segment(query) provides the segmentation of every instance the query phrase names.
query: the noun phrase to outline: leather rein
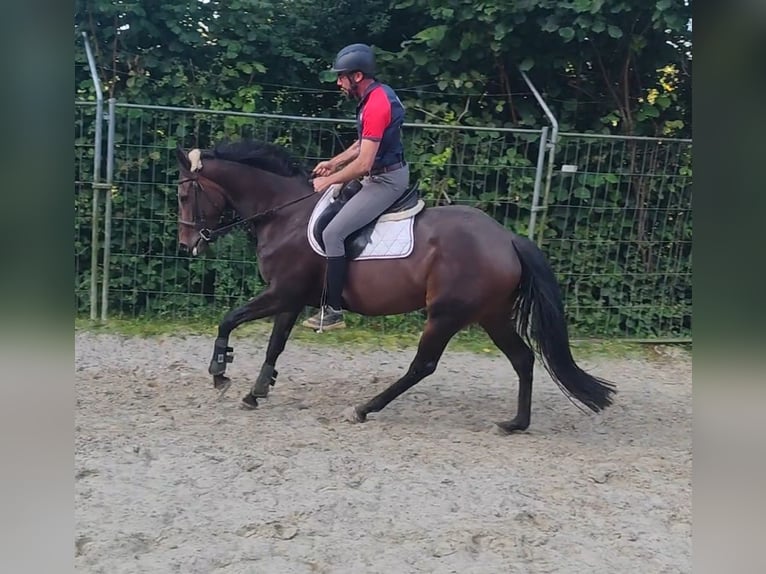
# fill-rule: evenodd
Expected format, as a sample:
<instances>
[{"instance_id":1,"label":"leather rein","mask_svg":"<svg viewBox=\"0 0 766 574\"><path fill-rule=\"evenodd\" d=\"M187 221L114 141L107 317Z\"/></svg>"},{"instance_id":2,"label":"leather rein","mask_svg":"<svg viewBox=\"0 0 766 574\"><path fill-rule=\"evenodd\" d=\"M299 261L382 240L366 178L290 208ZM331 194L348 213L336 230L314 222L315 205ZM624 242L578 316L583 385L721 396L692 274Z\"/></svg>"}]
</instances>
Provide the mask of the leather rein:
<instances>
[{"instance_id":1,"label":"leather rein","mask_svg":"<svg viewBox=\"0 0 766 574\"><path fill-rule=\"evenodd\" d=\"M204 241L208 243L240 226L270 217L279 211L289 206L316 195L313 191L310 193L280 205L244 218L236 217L232 221L215 228L211 229L205 225L205 218L200 208L200 195L204 195L213 205L223 213L226 205L222 207L215 204L206 192L196 176L179 180L178 185L191 182L194 193L194 217L192 221L185 220L179 217L178 224L193 227Z\"/></svg>"}]
</instances>

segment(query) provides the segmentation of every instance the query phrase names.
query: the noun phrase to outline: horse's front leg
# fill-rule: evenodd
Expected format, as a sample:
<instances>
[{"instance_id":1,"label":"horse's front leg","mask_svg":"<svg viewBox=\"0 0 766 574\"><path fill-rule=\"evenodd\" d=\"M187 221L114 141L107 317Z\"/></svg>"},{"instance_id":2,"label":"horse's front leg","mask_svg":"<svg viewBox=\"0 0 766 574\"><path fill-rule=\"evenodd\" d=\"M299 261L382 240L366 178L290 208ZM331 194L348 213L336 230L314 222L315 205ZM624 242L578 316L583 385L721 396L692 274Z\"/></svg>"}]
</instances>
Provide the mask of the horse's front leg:
<instances>
[{"instance_id":1,"label":"horse's front leg","mask_svg":"<svg viewBox=\"0 0 766 574\"><path fill-rule=\"evenodd\" d=\"M218 327L218 333L215 341L213 354L209 366L209 372L213 377L214 387L224 392L232 383L229 378L224 375L227 363L233 360L233 349L228 344L230 333L238 326L246 322L274 315L285 311L285 303L283 298L278 295L274 289L268 287L265 291L245 304L232 310L225 315Z\"/></svg>"},{"instance_id":2,"label":"horse's front leg","mask_svg":"<svg viewBox=\"0 0 766 574\"><path fill-rule=\"evenodd\" d=\"M277 373L275 366L277 359L284 349L292 329L301 311L302 310L287 311L276 315L268 345L265 360L258 377L251 390L242 400L242 406L251 409L257 407L257 398L263 398L267 397L271 386L275 384Z\"/></svg>"}]
</instances>

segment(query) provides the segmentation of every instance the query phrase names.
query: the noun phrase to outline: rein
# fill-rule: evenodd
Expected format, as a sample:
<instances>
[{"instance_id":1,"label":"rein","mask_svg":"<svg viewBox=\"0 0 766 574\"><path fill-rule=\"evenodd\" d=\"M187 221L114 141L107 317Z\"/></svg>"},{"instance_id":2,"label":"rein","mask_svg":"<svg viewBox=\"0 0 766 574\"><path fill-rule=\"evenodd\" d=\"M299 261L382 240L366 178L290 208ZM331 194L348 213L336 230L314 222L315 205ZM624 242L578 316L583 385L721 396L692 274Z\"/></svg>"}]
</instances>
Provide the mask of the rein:
<instances>
[{"instance_id":1,"label":"rein","mask_svg":"<svg viewBox=\"0 0 766 574\"><path fill-rule=\"evenodd\" d=\"M237 218L232 222L213 229L206 227L202 227L198 232L199 236L205 241L209 243L239 226L270 217L279 211L289 206L309 198L315 195L314 191L303 196L262 212L254 214L245 218ZM179 185L190 181L194 182L195 192L195 221L178 220L182 225L192 226L196 228L198 224L204 225L204 218L198 218L199 207L198 196L198 190L204 193L204 189L196 176L179 181Z\"/></svg>"}]
</instances>

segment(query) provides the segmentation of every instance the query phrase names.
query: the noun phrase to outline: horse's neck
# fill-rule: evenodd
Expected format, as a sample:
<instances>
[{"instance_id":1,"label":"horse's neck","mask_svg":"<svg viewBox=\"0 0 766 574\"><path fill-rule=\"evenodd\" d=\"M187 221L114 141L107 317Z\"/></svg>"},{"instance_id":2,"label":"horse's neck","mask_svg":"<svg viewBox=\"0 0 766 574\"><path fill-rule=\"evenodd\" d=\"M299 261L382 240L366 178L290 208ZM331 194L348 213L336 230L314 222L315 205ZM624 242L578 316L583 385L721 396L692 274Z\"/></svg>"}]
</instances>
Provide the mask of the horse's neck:
<instances>
[{"instance_id":1,"label":"horse's neck","mask_svg":"<svg viewBox=\"0 0 766 574\"><path fill-rule=\"evenodd\" d=\"M308 194L312 191L308 183L300 178L280 176L265 170L242 165L228 163L222 166L212 175L230 195L229 199L240 216L244 218L274 209Z\"/></svg>"},{"instance_id":2,"label":"horse's neck","mask_svg":"<svg viewBox=\"0 0 766 574\"><path fill-rule=\"evenodd\" d=\"M226 165L226 168L211 175L225 188L230 195L229 199L239 216L244 219L271 212L269 217L258 219L257 224L249 226L249 231L257 240L259 257L266 261L274 250L289 244L308 246L305 230L314 206L320 198L320 194L314 193L308 181L298 177L284 177L262 170L245 166L237 166L238 170Z\"/></svg>"}]
</instances>

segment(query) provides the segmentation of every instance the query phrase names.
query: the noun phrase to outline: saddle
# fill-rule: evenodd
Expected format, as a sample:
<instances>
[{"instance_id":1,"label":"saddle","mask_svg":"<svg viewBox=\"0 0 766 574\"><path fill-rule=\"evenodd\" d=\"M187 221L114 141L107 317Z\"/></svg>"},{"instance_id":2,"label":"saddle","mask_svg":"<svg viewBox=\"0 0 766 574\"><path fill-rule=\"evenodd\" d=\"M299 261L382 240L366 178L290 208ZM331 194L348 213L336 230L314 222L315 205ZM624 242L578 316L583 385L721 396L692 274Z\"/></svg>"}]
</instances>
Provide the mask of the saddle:
<instances>
[{"instance_id":1,"label":"saddle","mask_svg":"<svg viewBox=\"0 0 766 574\"><path fill-rule=\"evenodd\" d=\"M419 193L419 180L411 185L405 191L393 204L374 220L348 236L345 241L346 258L350 260L357 258L364 250L370 241L375 225L380 221L398 219L403 219L412 215L411 211L419 207L420 200ZM324 244L322 236L322 232L340 210L362 187L361 181L353 180L344 185L337 193L333 202L319 215L313 229L313 237L324 251Z\"/></svg>"}]
</instances>

